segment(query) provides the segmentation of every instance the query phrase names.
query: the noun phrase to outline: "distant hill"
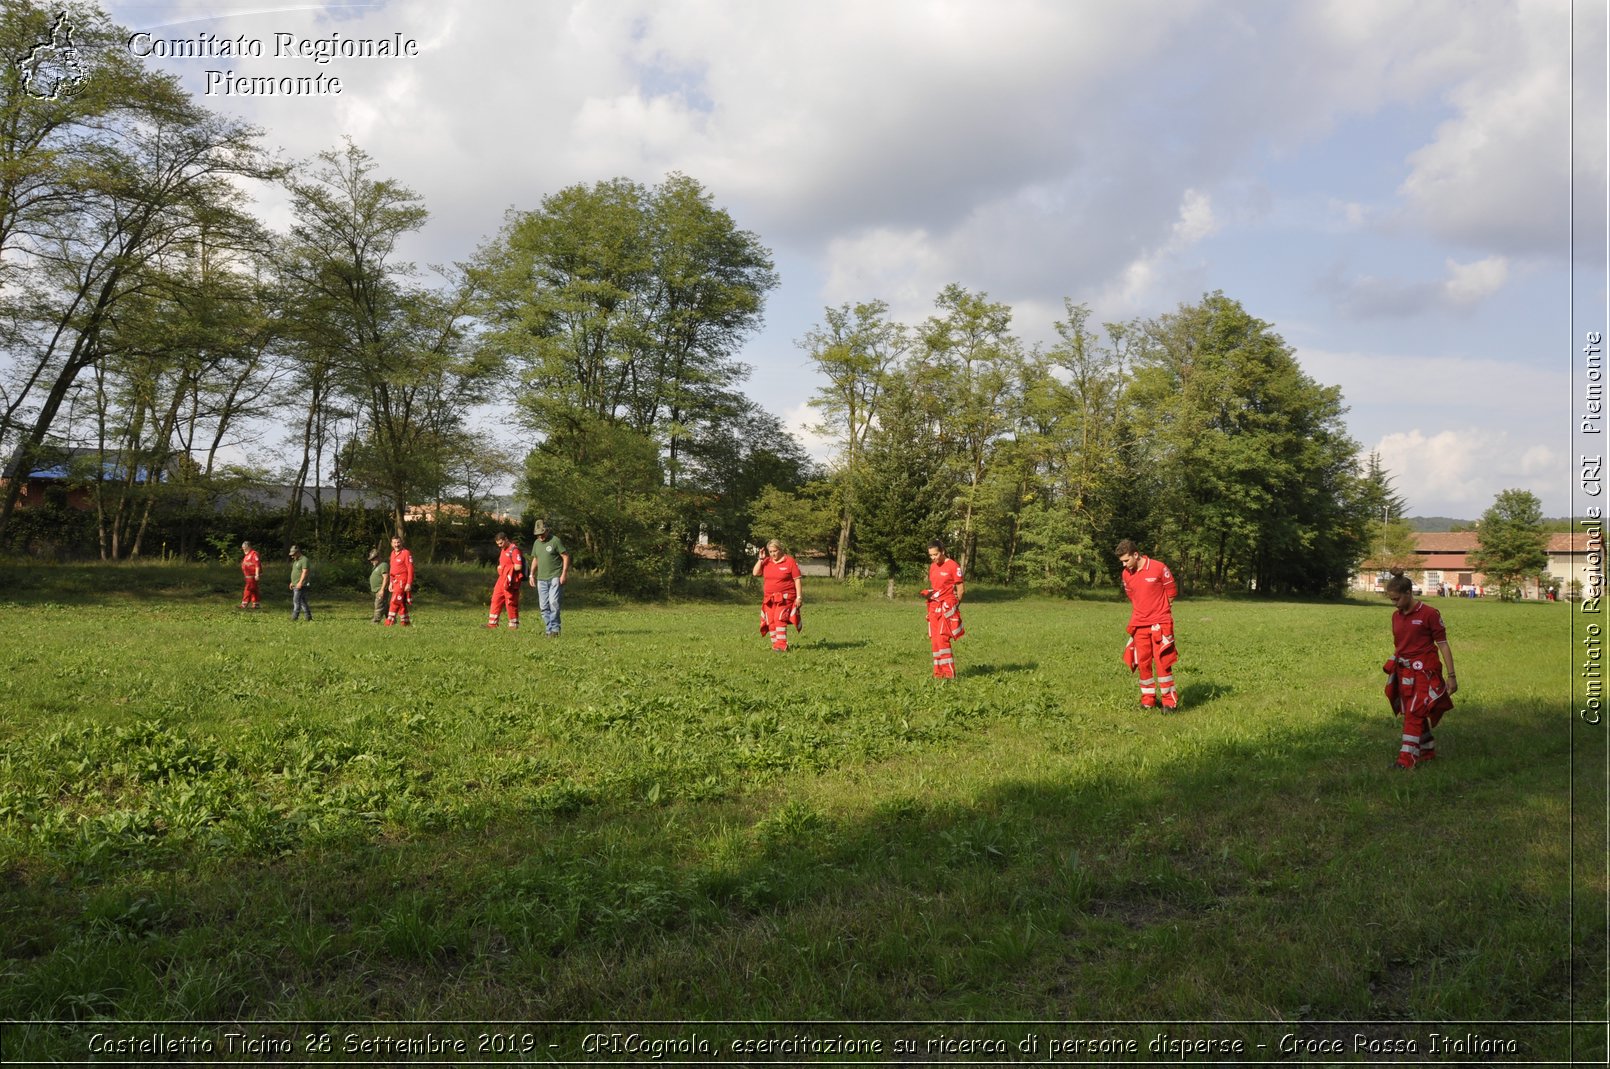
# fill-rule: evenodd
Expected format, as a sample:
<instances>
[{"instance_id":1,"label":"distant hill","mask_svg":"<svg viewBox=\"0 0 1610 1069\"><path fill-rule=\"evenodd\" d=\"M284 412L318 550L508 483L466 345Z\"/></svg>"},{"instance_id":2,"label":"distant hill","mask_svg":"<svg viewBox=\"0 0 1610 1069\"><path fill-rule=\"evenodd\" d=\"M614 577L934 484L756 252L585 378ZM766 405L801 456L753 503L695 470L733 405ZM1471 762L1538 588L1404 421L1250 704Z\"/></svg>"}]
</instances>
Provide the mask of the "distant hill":
<instances>
[{"instance_id":1,"label":"distant hill","mask_svg":"<svg viewBox=\"0 0 1610 1069\"><path fill-rule=\"evenodd\" d=\"M1466 530L1474 529L1476 520L1436 516L1430 517L1405 517L1404 521L1416 532L1451 532L1457 527ZM1576 529L1576 525L1569 517L1545 518L1542 523L1543 530L1547 532L1566 532Z\"/></svg>"},{"instance_id":2,"label":"distant hill","mask_svg":"<svg viewBox=\"0 0 1610 1069\"><path fill-rule=\"evenodd\" d=\"M1404 521L1414 530L1418 532L1448 532L1454 530L1456 525L1466 529L1474 526L1474 520L1437 516L1430 517L1405 517Z\"/></svg>"}]
</instances>

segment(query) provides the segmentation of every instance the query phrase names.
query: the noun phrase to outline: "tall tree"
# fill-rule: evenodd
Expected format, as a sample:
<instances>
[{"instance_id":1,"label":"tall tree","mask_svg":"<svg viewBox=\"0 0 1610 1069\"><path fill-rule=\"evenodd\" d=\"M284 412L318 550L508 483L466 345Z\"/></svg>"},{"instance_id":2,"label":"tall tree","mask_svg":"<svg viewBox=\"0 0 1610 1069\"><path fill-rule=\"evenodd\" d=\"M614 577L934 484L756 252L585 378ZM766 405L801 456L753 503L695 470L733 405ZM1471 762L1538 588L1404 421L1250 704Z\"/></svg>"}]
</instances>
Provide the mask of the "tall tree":
<instances>
[{"instance_id":1,"label":"tall tree","mask_svg":"<svg viewBox=\"0 0 1610 1069\"><path fill-rule=\"evenodd\" d=\"M423 225L428 215L420 196L396 181L376 176L373 159L349 140L343 149L323 152L309 180L292 180L294 224L286 270L300 315L297 334L310 399L304 431L303 472L308 468L308 451L333 390L346 397L362 414L362 434L352 455L351 470L357 480L383 493L391 505L396 535L403 535L406 505L413 495L436 496L447 481L451 450L466 439L456 432L490 386L499 364L496 349L465 345L468 292L463 286L439 291L417 283L415 266L396 257L400 241Z\"/></svg>"},{"instance_id":2,"label":"tall tree","mask_svg":"<svg viewBox=\"0 0 1610 1069\"><path fill-rule=\"evenodd\" d=\"M111 49L96 54L82 86L58 100L40 101L25 90L13 63L0 72L5 92L0 114L0 185L0 239L4 340L14 358L0 420L0 447L13 469L25 472L48 438L63 406L85 371L103 357L112 321L121 304L144 286L166 256L233 209L239 195L233 179L272 175L253 128L211 114L189 102L171 77L152 75ZM38 8L8 4L0 21L8 38L27 31ZM0 500L0 532L6 527L15 508L22 481L13 478ZM78 32L118 36L92 13Z\"/></svg>"},{"instance_id":3,"label":"tall tree","mask_svg":"<svg viewBox=\"0 0 1610 1069\"><path fill-rule=\"evenodd\" d=\"M681 555L661 556L665 546L691 542L689 494L700 488L682 486L690 438L714 441L728 437L723 423L750 411L734 389L748 371L734 356L742 342L760 324L765 294L778 283L769 253L751 232L741 230L694 180L675 174L653 188L624 179L564 189L544 199L537 210L511 214L501 234L479 251L470 269L486 329L480 344L512 355L524 374L518 402L541 442L528 464L528 494L580 493L580 498L536 496L544 511L565 513L579 523L610 524L580 531L581 545L609 575L607 582L641 586L635 574L644 561L673 575ZM642 441L658 449L659 485L635 476L628 482L635 501L603 510L593 494L554 473L580 470L595 456L606 455L643 476ZM667 537L643 523L616 522L624 515L669 517ZM636 556L621 539L641 538Z\"/></svg>"},{"instance_id":4,"label":"tall tree","mask_svg":"<svg viewBox=\"0 0 1610 1069\"><path fill-rule=\"evenodd\" d=\"M924 548L930 540L950 541L953 482L946 470L947 452L912 375L891 375L886 385L882 414L867 442L864 461L857 471L854 489L861 510L859 551L865 558L878 564L891 576L927 566Z\"/></svg>"},{"instance_id":5,"label":"tall tree","mask_svg":"<svg viewBox=\"0 0 1610 1069\"><path fill-rule=\"evenodd\" d=\"M1221 590L1250 583L1261 592L1338 593L1364 551L1368 533L1356 469L1357 444L1346 435L1339 389L1319 385L1301 371L1290 349L1270 327L1221 293L1146 324L1146 343L1125 399L1156 488L1152 498L1152 530L1165 534L1175 563L1188 579Z\"/></svg>"},{"instance_id":6,"label":"tall tree","mask_svg":"<svg viewBox=\"0 0 1610 1069\"><path fill-rule=\"evenodd\" d=\"M1499 586L1501 599L1515 598L1524 579L1542 574L1547 569L1548 561L1540 500L1531 492L1519 489L1506 489L1497 495L1493 504L1484 513L1477 527L1478 548L1469 557L1470 566L1486 574L1489 583Z\"/></svg>"},{"instance_id":7,"label":"tall tree","mask_svg":"<svg viewBox=\"0 0 1610 1069\"><path fill-rule=\"evenodd\" d=\"M957 558L965 573L971 569L978 542L976 519L993 448L1013 424L1022 378L1022 349L1010 332L1011 309L1003 303L989 301L986 294L975 294L956 284L949 284L935 301L940 313L928 319L922 331L923 352L916 382L927 398L929 413L937 422L942 440L950 446L959 474L957 501L960 531Z\"/></svg>"},{"instance_id":8,"label":"tall tree","mask_svg":"<svg viewBox=\"0 0 1610 1069\"><path fill-rule=\"evenodd\" d=\"M838 444L841 511L833 576L843 579L848 567L857 504L853 492L868 438L878 418L887 376L900 365L912 345L908 327L888 319L888 305L879 300L825 309L823 324L811 329L800 343L827 382L808 403L823 415L816 431Z\"/></svg>"}]
</instances>

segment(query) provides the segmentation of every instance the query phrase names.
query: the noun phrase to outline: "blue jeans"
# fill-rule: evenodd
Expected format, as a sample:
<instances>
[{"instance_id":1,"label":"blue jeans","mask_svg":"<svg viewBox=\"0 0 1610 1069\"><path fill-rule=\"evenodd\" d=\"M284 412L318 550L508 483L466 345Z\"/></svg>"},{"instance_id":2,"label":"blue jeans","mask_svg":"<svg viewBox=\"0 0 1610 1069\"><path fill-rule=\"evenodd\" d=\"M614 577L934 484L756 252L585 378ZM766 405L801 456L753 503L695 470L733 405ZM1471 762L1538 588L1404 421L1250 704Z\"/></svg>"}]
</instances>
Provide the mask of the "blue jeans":
<instances>
[{"instance_id":1,"label":"blue jeans","mask_svg":"<svg viewBox=\"0 0 1610 1069\"><path fill-rule=\"evenodd\" d=\"M310 622L312 618L311 610L307 600L308 588L305 584L302 588L292 588L292 621L298 620L300 614L305 613L307 618Z\"/></svg>"},{"instance_id":2,"label":"blue jeans","mask_svg":"<svg viewBox=\"0 0 1610 1069\"><path fill-rule=\"evenodd\" d=\"M546 633L550 635L557 635L560 631L560 619L562 586L557 578L543 579L538 578L536 582L539 610L544 620Z\"/></svg>"}]
</instances>

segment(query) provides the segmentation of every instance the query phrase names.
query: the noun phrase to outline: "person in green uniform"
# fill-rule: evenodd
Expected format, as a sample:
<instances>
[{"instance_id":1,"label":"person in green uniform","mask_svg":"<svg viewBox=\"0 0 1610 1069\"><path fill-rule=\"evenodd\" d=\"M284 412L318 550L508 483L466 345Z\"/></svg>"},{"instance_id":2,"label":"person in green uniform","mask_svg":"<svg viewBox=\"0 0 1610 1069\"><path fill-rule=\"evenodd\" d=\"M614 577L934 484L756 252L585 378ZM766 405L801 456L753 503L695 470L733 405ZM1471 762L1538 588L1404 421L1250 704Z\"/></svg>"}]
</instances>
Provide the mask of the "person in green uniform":
<instances>
[{"instance_id":1,"label":"person in green uniform","mask_svg":"<svg viewBox=\"0 0 1610 1069\"><path fill-rule=\"evenodd\" d=\"M379 624L385 620L389 595L387 579L388 575L387 561L378 550L371 550L367 558L372 566L370 581L371 593L374 599L373 608L372 623Z\"/></svg>"},{"instance_id":2,"label":"person in green uniform","mask_svg":"<svg viewBox=\"0 0 1610 1069\"><path fill-rule=\"evenodd\" d=\"M551 637L560 634L561 591L567 580L570 556L563 542L543 519L537 519L534 530L536 540L530 555L535 564L529 582L537 590L539 607L545 626L545 634Z\"/></svg>"},{"instance_id":3,"label":"person in green uniform","mask_svg":"<svg viewBox=\"0 0 1610 1069\"><path fill-rule=\"evenodd\" d=\"M311 610L307 600L307 594L311 574L308 560L301 552L297 545L292 545L289 550L291 567L289 588L292 596L292 622L296 621L304 612L308 621L312 619Z\"/></svg>"}]
</instances>

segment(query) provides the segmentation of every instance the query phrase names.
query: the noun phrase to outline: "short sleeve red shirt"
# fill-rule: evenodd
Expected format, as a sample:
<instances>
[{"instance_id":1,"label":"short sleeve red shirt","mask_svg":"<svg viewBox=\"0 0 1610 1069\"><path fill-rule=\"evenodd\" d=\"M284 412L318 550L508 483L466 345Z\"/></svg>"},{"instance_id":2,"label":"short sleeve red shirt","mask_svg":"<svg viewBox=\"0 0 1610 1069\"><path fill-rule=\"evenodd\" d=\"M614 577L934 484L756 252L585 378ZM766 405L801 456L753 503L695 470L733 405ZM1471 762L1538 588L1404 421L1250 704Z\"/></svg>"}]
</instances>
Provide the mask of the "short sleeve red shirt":
<instances>
[{"instance_id":1,"label":"short sleeve red shirt","mask_svg":"<svg viewBox=\"0 0 1610 1069\"><path fill-rule=\"evenodd\" d=\"M244 554L242 562L242 572L245 577L252 578L258 575L260 570L260 558L258 552L253 550Z\"/></svg>"},{"instance_id":2,"label":"short sleeve red shirt","mask_svg":"<svg viewBox=\"0 0 1610 1069\"><path fill-rule=\"evenodd\" d=\"M785 554L780 560L774 561L768 556L762 565L763 595L767 597L780 594L791 594L795 592L795 582L802 574L794 558Z\"/></svg>"},{"instance_id":3,"label":"short sleeve red shirt","mask_svg":"<svg viewBox=\"0 0 1610 1069\"><path fill-rule=\"evenodd\" d=\"M1392 623L1396 656L1405 659L1423 659L1436 654L1436 643L1446 641L1446 631L1439 610L1423 602L1416 602L1410 613L1406 614L1393 610Z\"/></svg>"},{"instance_id":4,"label":"short sleeve red shirt","mask_svg":"<svg viewBox=\"0 0 1610 1069\"><path fill-rule=\"evenodd\" d=\"M1171 621L1171 601L1177 594L1177 586L1170 570L1160 561L1143 556L1140 566L1133 572L1124 567L1121 572L1124 589L1133 605L1130 626L1147 626Z\"/></svg>"},{"instance_id":5,"label":"short sleeve red shirt","mask_svg":"<svg viewBox=\"0 0 1610 1069\"><path fill-rule=\"evenodd\" d=\"M929 585L936 600L944 601L956 598L955 587L963 582L963 575L958 562L952 558L947 558L941 562L929 565Z\"/></svg>"}]
</instances>

